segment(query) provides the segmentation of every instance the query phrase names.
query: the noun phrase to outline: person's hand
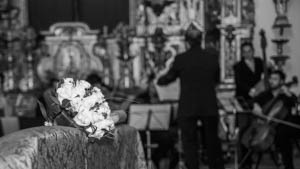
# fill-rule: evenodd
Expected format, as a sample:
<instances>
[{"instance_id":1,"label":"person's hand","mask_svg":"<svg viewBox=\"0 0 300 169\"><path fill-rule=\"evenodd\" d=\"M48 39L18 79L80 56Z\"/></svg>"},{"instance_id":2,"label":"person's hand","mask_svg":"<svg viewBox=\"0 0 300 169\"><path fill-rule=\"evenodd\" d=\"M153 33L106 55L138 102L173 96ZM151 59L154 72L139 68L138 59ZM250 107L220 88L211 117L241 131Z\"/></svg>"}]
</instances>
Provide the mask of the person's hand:
<instances>
[{"instance_id":1,"label":"person's hand","mask_svg":"<svg viewBox=\"0 0 300 169\"><path fill-rule=\"evenodd\" d=\"M256 94L256 89L255 88L251 88L248 94L250 95L248 96L254 97Z\"/></svg>"},{"instance_id":2,"label":"person's hand","mask_svg":"<svg viewBox=\"0 0 300 169\"><path fill-rule=\"evenodd\" d=\"M267 116L266 118L267 122L269 122L273 119L272 118L271 116Z\"/></svg>"},{"instance_id":3,"label":"person's hand","mask_svg":"<svg viewBox=\"0 0 300 169\"><path fill-rule=\"evenodd\" d=\"M163 76L166 72L162 71L159 71L156 76L154 80L155 84L157 82L159 78Z\"/></svg>"},{"instance_id":4,"label":"person's hand","mask_svg":"<svg viewBox=\"0 0 300 169\"><path fill-rule=\"evenodd\" d=\"M288 88L286 86L282 86L281 89L281 93L285 94L287 96L291 96L292 95Z\"/></svg>"},{"instance_id":5,"label":"person's hand","mask_svg":"<svg viewBox=\"0 0 300 169\"><path fill-rule=\"evenodd\" d=\"M114 123L118 123L123 122L126 120L127 116L126 112L125 111L120 109L121 110L115 110L111 112L110 116L111 118L114 122Z\"/></svg>"}]
</instances>

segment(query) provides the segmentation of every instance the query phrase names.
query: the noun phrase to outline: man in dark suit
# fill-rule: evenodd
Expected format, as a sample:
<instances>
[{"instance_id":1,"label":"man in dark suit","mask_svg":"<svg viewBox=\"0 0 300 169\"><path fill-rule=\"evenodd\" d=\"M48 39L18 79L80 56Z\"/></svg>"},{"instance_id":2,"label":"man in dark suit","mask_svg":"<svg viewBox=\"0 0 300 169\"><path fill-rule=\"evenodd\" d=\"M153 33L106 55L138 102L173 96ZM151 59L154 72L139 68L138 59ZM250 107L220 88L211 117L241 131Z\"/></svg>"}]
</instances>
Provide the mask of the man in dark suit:
<instances>
[{"instance_id":1,"label":"man in dark suit","mask_svg":"<svg viewBox=\"0 0 300 169\"><path fill-rule=\"evenodd\" d=\"M224 166L222 156L221 144L217 134L218 130L218 111L215 87L219 79L219 75L218 52L211 48L205 50L201 48L201 32L192 25L188 28L186 35L186 40L191 47L185 52L176 56L172 66L167 73L159 78L157 84L160 85L166 85L174 81L178 78L180 79L180 95L178 111L178 124L182 132L183 146L186 164L189 169L198 169L199 165L198 158L197 126L197 122L200 118L204 131L204 142L207 149L208 163L210 169L224 169Z\"/></svg>"},{"instance_id":2,"label":"man in dark suit","mask_svg":"<svg viewBox=\"0 0 300 169\"><path fill-rule=\"evenodd\" d=\"M263 72L263 63L261 59L254 56L254 48L252 43L246 42L241 45L241 49L242 57L240 61L234 65L235 83L236 84L235 93L236 97L243 107L245 109L252 109L251 100L254 95L255 91L255 87L261 79ZM252 162L251 155L247 155L248 149L241 144L240 151L240 157L241 167L247 169L251 168ZM239 118L239 122L240 138L242 137L244 133L250 125L252 121L252 116L244 116Z\"/></svg>"}]
</instances>

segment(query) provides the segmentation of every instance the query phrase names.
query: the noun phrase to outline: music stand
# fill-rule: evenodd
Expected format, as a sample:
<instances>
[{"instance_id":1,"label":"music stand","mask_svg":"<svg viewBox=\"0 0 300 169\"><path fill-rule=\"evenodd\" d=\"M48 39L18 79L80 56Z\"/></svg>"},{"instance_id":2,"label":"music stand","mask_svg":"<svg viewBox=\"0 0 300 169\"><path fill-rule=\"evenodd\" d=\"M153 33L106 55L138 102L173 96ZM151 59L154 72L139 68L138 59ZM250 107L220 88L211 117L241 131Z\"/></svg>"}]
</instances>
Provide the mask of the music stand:
<instances>
[{"instance_id":1,"label":"music stand","mask_svg":"<svg viewBox=\"0 0 300 169\"><path fill-rule=\"evenodd\" d=\"M157 131L158 130L168 130L169 128L171 112L171 105L169 104L132 104L129 109L129 125L139 130L143 130L146 131L146 137L147 161L147 165L148 169L151 169L156 168L153 163L151 156L151 149L157 147L157 145L152 144L151 141L151 135L150 131L153 130Z\"/></svg>"},{"instance_id":2,"label":"music stand","mask_svg":"<svg viewBox=\"0 0 300 169\"><path fill-rule=\"evenodd\" d=\"M160 86L155 83L154 82L155 88L156 90L158 95L159 101L170 101L174 100L175 101L179 99L180 91L180 84L179 80L176 80L176 81L166 86Z\"/></svg>"},{"instance_id":3,"label":"music stand","mask_svg":"<svg viewBox=\"0 0 300 169\"><path fill-rule=\"evenodd\" d=\"M131 104L130 108L129 109L129 117L128 122L130 126L134 127L139 130L146 130L147 128L150 130L168 130L169 128L171 113L171 104Z\"/></svg>"},{"instance_id":4,"label":"music stand","mask_svg":"<svg viewBox=\"0 0 300 169\"><path fill-rule=\"evenodd\" d=\"M237 169L241 166L241 162L240 165L238 161L239 137L239 133L238 118L237 113L240 112L244 112L244 106L242 106L238 100L233 97L218 97L218 100L222 109L230 116L227 117L231 116L232 120L232 121L230 122L234 124L228 126L229 130L228 128L227 139L229 141L234 141L234 168Z\"/></svg>"}]
</instances>

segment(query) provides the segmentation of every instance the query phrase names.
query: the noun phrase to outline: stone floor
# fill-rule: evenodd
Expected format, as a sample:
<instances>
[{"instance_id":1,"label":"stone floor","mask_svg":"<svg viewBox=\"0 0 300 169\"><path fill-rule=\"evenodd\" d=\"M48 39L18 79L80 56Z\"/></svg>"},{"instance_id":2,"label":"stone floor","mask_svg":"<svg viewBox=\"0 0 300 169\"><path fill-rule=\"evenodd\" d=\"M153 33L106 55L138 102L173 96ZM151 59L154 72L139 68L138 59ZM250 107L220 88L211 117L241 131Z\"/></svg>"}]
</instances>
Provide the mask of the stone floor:
<instances>
[{"instance_id":1,"label":"stone floor","mask_svg":"<svg viewBox=\"0 0 300 169\"><path fill-rule=\"evenodd\" d=\"M272 159L270 155L266 154L264 154L261 163L259 164L258 169L283 169L283 166L281 165L277 167L275 163ZM295 169L300 169L300 154L299 152L295 152L294 159ZM235 165L233 160L229 162L227 162L226 167L226 169L237 169L239 168ZM209 168L205 165L201 165L200 169L207 169ZM255 169L255 163L252 168Z\"/></svg>"},{"instance_id":2,"label":"stone floor","mask_svg":"<svg viewBox=\"0 0 300 169\"><path fill-rule=\"evenodd\" d=\"M282 165L277 167L276 166L274 162L269 154L264 154L262 160L259 166L258 165L258 169L283 169L283 167ZM295 165L295 169L300 169L300 154L297 149L296 151L295 149L294 161ZM238 169L234 162L234 159L232 159L227 161L225 166L226 168L227 169ZM162 162L159 168L160 169L167 169L169 168L167 162L165 161L166 162ZM199 169L208 169L208 166L202 163ZM254 163L252 169L255 169L255 165ZM178 169L187 169L185 168L175 168ZM255 157L254 158L255 160Z\"/></svg>"}]
</instances>

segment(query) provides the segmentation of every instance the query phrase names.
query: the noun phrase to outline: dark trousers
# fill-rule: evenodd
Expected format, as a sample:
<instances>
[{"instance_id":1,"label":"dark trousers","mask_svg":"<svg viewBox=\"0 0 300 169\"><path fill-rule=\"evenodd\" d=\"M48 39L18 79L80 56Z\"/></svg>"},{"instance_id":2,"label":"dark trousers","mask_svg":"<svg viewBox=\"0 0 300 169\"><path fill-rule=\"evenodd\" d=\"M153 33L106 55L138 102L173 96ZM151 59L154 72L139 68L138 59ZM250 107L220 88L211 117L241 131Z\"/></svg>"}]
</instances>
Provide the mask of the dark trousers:
<instances>
[{"instance_id":1,"label":"dark trousers","mask_svg":"<svg viewBox=\"0 0 300 169\"><path fill-rule=\"evenodd\" d=\"M282 161L284 165L285 169L294 169L293 154L293 144L295 144L296 139L299 139L300 137L300 129L299 129L285 125L280 124L276 129L276 134L275 143L278 149L282 156ZM285 121L291 122L291 123L300 125L300 117L298 116L291 116Z\"/></svg>"},{"instance_id":2,"label":"dark trousers","mask_svg":"<svg viewBox=\"0 0 300 169\"><path fill-rule=\"evenodd\" d=\"M179 126L182 132L182 138L184 154L186 164L189 169L198 169L199 166L198 147L199 140L197 140L197 122L199 118L202 122L203 132L203 142L207 145L205 145L207 153L208 161L208 165L210 169L224 169L224 164L222 156L221 142L218 136L218 132L219 116L211 116L197 117L191 116L193 117L179 117L178 122Z\"/></svg>"},{"instance_id":3,"label":"dark trousers","mask_svg":"<svg viewBox=\"0 0 300 169\"><path fill-rule=\"evenodd\" d=\"M174 128L170 128L169 130L165 131L151 131L151 143L153 144L157 144L158 147L157 148L153 148L151 152L151 158L154 164L157 168L159 168L159 164L162 159L165 158L169 158L170 160L170 169L175 168L177 161L178 161L174 146L176 141L176 132ZM143 143L146 144L146 132L144 131L140 131L141 138ZM147 152L146 148L144 147L145 148L144 151Z\"/></svg>"}]
</instances>

